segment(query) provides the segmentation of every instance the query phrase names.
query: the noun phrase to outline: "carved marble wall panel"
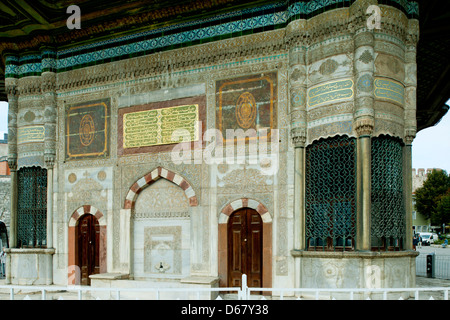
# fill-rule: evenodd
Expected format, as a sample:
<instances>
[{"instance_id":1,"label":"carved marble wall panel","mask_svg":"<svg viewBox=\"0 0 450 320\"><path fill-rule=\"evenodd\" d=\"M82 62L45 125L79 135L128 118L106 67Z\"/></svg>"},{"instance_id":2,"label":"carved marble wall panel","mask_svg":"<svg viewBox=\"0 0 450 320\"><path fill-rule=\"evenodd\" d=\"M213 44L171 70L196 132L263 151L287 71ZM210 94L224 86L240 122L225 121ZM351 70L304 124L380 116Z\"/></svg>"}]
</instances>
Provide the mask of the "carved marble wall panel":
<instances>
[{"instance_id":1,"label":"carved marble wall panel","mask_svg":"<svg viewBox=\"0 0 450 320\"><path fill-rule=\"evenodd\" d=\"M134 215L134 219L163 218L189 218L189 204L185 194L179 186L171 182L164 179L160 179L145 189L139 194L138 199L135 204Z\"/></svg>"},{"instance_id":2,"label":"carved marble wall panel","mask_svg":"<svg viewBox=\"0 0 450 320\"><path fill-rule=\"evenodd\" d=\"M256 166L244 165L230 165L222 164L219 169L227 173L222 173L219 171L217 174L217 187L220 188L220 193L233 194L240 194L265 193L273 191L274 181L274 176L264 175Z\"/></svg>"},{"instance_id":3,"label":"carved marble wall panel","mask_svg":"<svg viewBox=\"0 0 450 320\"><path fill-rule=\"evenodd\" d=\"M133 237L134 276L138 278L155 276L159 277L189 275L190 247L190 209L186 196L180 187L164 179L161 179L142 191L138 196L132 217L133 225Z\"/></svg>"},{"instance_id":4,"label":"carved marble wall panel","mask_svg":"<svg viewBox=\"0 0 450 320\"><path fill-rule=\"evenodd\" d=\"M305 277L302 280L302 285L313 288L340 288L344 287L351 288L355 288L360 286L361 278L357 276L349 278L344 275L351 273L350 274L358 275L361 267L357 261L352 261L352 259L325 259L305 258L302 262L302 266L304 269L303 273Z\"/></svg>"},{"instance_id":5,"label":"carved marble wall panel","mask_svg":"<svg viewBox=\"0 0 450 320\"><path fill-rule=\"evenodd\" d=\"M353 76L353 59L352 54L346 53L344 54L340 54L329 57L312 62L308 66L308 80L309 86L313 86L317 84L332 80L333 79L348 78Z\"/></svg>"},{"instance_id":6,"label":"carved marble wall panel","mask_svg":"<svg viewBox=\"0 0 450 320\"><path fill-rule=\"evenodd\" d=\"M389 55L381 53L378 53L375 62L375 75L379 75L387 78L391 78L400 81L404 81L405 75L405 70L404 63L403 59L401 59L393 55ZM404 52L403 55L404 57Z\"/></svg>"},{"instance_id":7,"label":"carved marble wall panel","mask_svg":"<svg viewBox=\"0 0 450 320\"><path fill-rule=\"evenodd\" d=\"M90 205L96 207L105 215L112 211L112 203L113 199L112 195L113 185L113 169L110 167L100 167L96 168L91 168L77 169L73 168L64 170L64 181L63 185L66 213L66 222L68 219L77 208L84 205Z\"/></svg>"}]
</instances>

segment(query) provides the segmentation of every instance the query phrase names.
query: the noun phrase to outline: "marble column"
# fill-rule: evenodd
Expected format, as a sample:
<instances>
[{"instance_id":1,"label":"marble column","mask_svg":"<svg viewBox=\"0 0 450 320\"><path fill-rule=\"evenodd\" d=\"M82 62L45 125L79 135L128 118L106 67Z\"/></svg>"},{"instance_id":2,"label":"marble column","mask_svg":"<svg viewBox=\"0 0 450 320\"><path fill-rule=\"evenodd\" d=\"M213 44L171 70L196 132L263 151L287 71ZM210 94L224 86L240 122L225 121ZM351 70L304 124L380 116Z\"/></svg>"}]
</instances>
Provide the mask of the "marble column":
<instances>
[{"instance_id":1,"label":"marble column","mask_svg":"<svg viewBox=\"0 0 450 320\"><path fill-rule=\"evenodd\" d=\"M56 75L55 71L56 63L56 52L51 48L43 48L42 51L42 62L41 62L43 71L41 75L41 89L44 105L44 125L45 129L44 144L44 162L47 169L47 248L53 248L53 214L53 175L56 152L56 117L57 113L56 98ZM53 283L53 255L49 255L49 264L47 267L47 275L46 284L48 285Z\"/></svg>"},{"instance_id":2,"label":"marble column","mask_svg":"<svg viewBox=\"0 0 450 320\"><path fill-rule=\"evenodd\" d=\"M18 93L16 79L10 78L6 80L6 88L9 106L8 111L8 164L11 173L10 196L10 227L9 244L11 248L15 248L17 245L17 201L18 197L17 182L17 126L18 100Z\"/></svg>"},{"instance_id":3,"label":"marble column","mask_svg":"<svg viewBox=\"0 0 450 320\"><path fill-rule=\"evenodd\" d=\"M53 170L56 152L56 96L55 85L56 77L54 72L44 72L41 76L42 87L41 87L44 104L44 125L45 129L44 144L44 162L47 169L47 244L47 248L53 248Z\"/></svg>"},{"instance_id":4,"label":"marble column","mask_svg":"<svg viewBox=\"0 0 450 320\"><path fill-rule=\"evenodd\" d=\"M306 51L305 47L299 46L289 51L289 61L290 65L289 74L290 110L291 137L294 147L294 173L295 171L294 180L294 250L303 250L306 248L305 243L305 236L304 232L305 228L304 219L304 150L307 135L306 123Z\"/></svg>"},{"instance_id":5,"label":"marble column","mask_svg":"<svg viewBox=\"0 0 450 320\"><path fill-rule=\"evenodd\" d=\"M10 219L9 242L10 248L17 248L17 215L18 193L17 185L18 181L17 164L17 124L18 102L18 96L17 83L15 78L6 78L5 85L9 105L8 112L8 165L10 169ZM11 254L7 253L5 284L11 284Z\"/></svg>"},{"instance_id":6,"label":"marble column","mask_svg":"<svg viewBox=\"0 0 450 320\"><path fill-rule=\"evenodd\" d=\"M292 140L295 147L294 152L294 250L303 250L306 248L305 239L305 188L304 163L306 136L305 131L297 128L292 130L291 133Z\"/></svg>"},{"instance_id":7,"label":"marble column","mask_svg":"<svg viewBox=\"0 0 450 320\"><path fill-rule=\"evenodd\" d=\"M412 241L413 237L412 220L412 160L412 136L410 136L406 139L406 143L403 149L403 172L404 186L403 184L405 207L405 221L406 235L405 233L406 240L404 244L404 250L412 250L413 248Z\"/></svg>"},{"instance_id":8,"label":"marble column","mask_svg":"<svg viewBox=\"0 0 450 320\"><path fill-rule=\"evenodd\" d=\"M294 175L293 218L293 252L299 252L306 249L305 240L305 205L304 201L305 197L304 186L304 159L307 130L306 108L307 84L306 48L302 42L303 37L300 31L306 29L300 24L294 23L289 26L288 31L292 47L289 51L289 108L291 133L291 137L294 148ZM295 264L295 276L294 274L295 287L301 287L301 259L296 258L294 262Z\"/></svg>"},{"instance_id":9,"label":"marble column","mask_svg":"<svg viewBox=\"0 0 450 320\"><path fill-rule=\"evenodd\" d=\"M417 131L416 111L417 67L416 59L417 53L417 46L419 31L418 21L410 21L409 24L405 55L405 110L404 114L405 126L404 138L405 144L403 152L403 158L404 164L403 168L404 172L404 193L406 224L406 233L405 250L413 250L412 241L413 236L412 223L412 151L412 143Z\"/></svg>"},{"instance_id":10,"label":"marble column","mask_svg":"<svg viewBox=\"0 0 450 320\"><path fill-rule=\"evenodd\" d=\"M354 68L356 88L355 89L354 128L358 136L357 149L357 218L356 249L360 251L367 251L371 249L371 232L370 228L371 214L371 138L374 127L374 95L373 91L374 77L374 62L375 58L374 43L374 35L369 31L364 26L355 32L354 39Z\"/></svg>"}]
</instances>

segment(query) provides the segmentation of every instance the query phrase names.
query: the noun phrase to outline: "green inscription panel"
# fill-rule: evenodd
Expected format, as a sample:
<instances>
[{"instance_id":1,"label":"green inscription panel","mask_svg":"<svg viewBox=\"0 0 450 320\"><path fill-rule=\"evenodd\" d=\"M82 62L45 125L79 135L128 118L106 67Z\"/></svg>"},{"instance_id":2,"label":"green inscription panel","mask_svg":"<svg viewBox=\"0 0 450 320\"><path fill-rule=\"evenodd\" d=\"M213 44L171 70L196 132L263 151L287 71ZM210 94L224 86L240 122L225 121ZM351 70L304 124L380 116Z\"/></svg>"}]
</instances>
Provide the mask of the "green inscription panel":
<instances>
[{"instance_id":1,"label":"green inscription panel","mask_svg":"<svg viewBox=\"0 0 450 320\"><path fill-rule=\"evenodd\" d=\"M24 127L18 128L18 143L42 142L44 141L45 137L45 127L41 125L42 126L34 126Z\"/></svg>"},{"instance_id":2,"label":"green inscription panel","mask_svg":"<svg viewBox=\"0 0 450 320\"><path fill-rule=\"evenodd\" d=\"M133 112L124 114L123 121L123 148L131 148L178 143L187 140L181 136L188 131L191 137L186 141L198 141L198 105L183 105L173 107Z\"/></svg>"},{"instance_id":3,"label":"green inscription panel","mask_svg":"<svg viewBox=\"0 0 450 320\"><path fill-rule=\"evenodd\" d=\"M404 105L404 93L405 89L403 85L399 82L388 79L382 78L376 78L374 82L374 93L375 97L389 100L397 102Z\"/></svg>"},{"instance_id":4,"label":"green inscription panel","mask_svg":"<svg viewBox=\"0 0 450 320\"><path fill-rule=\"evenodd\" d=\"M313 87L308 91L308 107L311 108L327 103L330 103L347 100L352 98L354 93L353 88L353 82L350 78L345 80L342 80L330 82Z\"/></svg>"}]
</instances>

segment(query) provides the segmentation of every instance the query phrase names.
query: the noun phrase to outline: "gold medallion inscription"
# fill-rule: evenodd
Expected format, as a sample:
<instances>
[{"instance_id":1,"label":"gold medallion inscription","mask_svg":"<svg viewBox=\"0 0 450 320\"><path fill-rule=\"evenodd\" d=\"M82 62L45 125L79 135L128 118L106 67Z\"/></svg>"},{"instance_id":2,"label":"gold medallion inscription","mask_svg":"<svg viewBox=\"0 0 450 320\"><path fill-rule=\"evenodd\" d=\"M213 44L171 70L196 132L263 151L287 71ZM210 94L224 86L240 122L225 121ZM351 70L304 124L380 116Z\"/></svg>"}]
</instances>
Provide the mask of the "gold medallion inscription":
<instances>
[{"instance_id":1,"label":"gold medallion inscription","mask_svg":"<svg viewBox=\"0 0 450 320\"><path fill-rule=\"evenodd\" d=\"M81 119L79 130L80 141L82 145L87 146L89 146L92 142L94 138L95 130L94 123L93 119L91 115L87 114Z\"/></svg>"},{"instance_id":2,"label":"gold medallion inscription","mask_svg":"<svg viewBox=\"0 0 450 320\"><path fill-rule=\"evenodd\" d=\"M254 122L256 118L256 102L254 96L248 92L243 92L239 97L236 104L236 118L239 126L245 129L250 128Z\"/></svg>"}]
</instances>

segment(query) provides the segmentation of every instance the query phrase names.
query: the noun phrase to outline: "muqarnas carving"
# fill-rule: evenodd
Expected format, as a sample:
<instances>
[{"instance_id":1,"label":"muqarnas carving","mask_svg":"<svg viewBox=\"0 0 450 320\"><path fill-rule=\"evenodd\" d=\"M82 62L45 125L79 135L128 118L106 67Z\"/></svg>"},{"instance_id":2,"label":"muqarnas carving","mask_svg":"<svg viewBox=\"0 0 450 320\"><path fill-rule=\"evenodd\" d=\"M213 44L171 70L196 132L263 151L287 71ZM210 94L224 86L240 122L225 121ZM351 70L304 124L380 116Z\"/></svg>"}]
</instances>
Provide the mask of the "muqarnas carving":
<instances>
[{"instance_id":1,"label":"muqarnas carving","mask_svg":"<svg viewBox=\"0 0 450 320\"><path fill-rule=\"evenodd\" d=\"M109 156L110 116L110 99L91 101L73 105L67 106L66 111L66 160L89 158L106 158Z\"/></svg>"},{"instance_id":2,"label":"muqarnas carving","mask_svg":"<svg viewBox=\"0 0 450 320\"><path fill-rule=\"evenodd\" d=\"M277 72L273 72L217 81L216 84L216 123L226 142L226 130L231 129L235 130L240 129L244 130L253 129L257 131L261 129L267 129L267 136L270 137L272 129L277 128Z\"/></svg>"}]
</instances>

